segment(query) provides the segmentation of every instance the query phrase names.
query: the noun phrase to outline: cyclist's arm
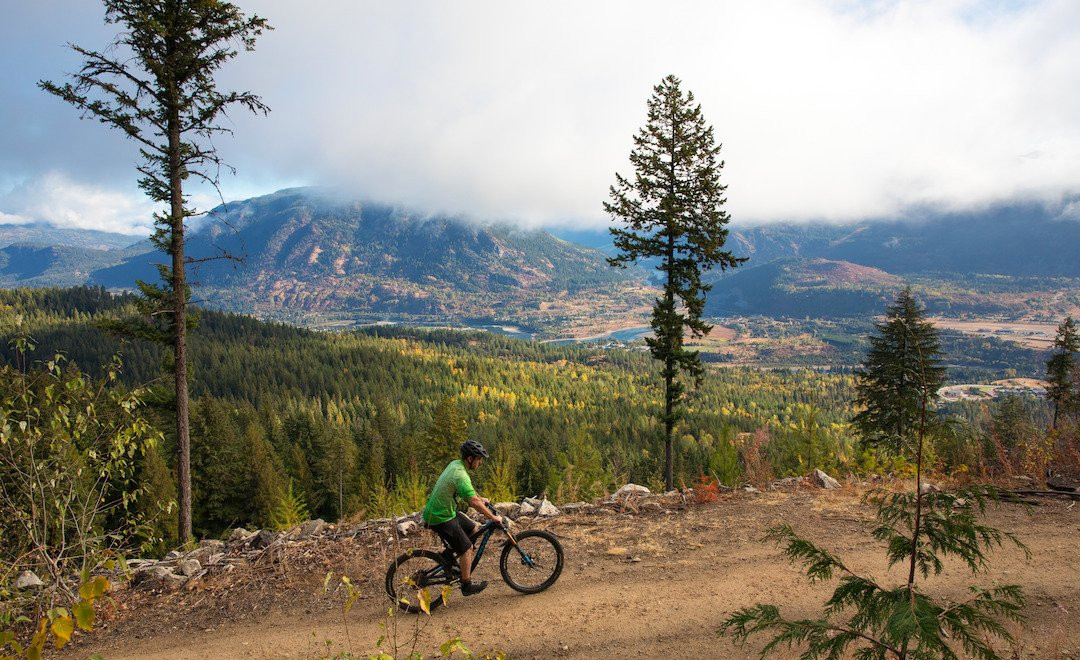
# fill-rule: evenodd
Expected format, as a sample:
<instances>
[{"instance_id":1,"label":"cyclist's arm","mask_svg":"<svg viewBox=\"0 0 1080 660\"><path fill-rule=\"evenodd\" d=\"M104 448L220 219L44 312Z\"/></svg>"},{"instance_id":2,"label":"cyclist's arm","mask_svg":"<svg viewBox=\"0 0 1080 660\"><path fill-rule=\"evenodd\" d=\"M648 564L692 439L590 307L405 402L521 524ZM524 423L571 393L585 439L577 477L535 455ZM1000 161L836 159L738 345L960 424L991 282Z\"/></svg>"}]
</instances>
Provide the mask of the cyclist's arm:
<instances>
[{"instance_id":1,"label":"cyclist's arm","mask_svg":"<svg viewBox=\"0 0 1080 660\"><path fill-rule=\"evenodd\" d=\"M470 506L478 511L497 524L501 525L503 522L502 517L487 507L484 500L475 494L474 496L468 498L467 501Z\"/></svg>"}]
</instances>

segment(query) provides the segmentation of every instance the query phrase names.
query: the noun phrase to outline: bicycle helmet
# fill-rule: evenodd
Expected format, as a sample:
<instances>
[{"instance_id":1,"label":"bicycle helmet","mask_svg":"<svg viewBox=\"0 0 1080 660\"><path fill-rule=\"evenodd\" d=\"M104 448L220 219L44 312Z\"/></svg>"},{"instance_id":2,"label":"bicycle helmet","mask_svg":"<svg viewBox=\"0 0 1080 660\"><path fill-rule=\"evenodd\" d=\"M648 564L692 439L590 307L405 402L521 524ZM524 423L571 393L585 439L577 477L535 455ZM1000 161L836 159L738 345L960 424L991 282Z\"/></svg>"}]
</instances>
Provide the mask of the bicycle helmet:
<instances>
[{"instance_id":1,"label":"bicycle helmet","mask_svg":"<svg viewBox=\"0 0 1080 660\"><path fill-rule=\"evenodd\" d=\"M481 443L475 440L471 439L465 442L461 447L461 453L463 458L470 457L478 457L486 459L490 456Z\"/></svg>"}]
</instances>

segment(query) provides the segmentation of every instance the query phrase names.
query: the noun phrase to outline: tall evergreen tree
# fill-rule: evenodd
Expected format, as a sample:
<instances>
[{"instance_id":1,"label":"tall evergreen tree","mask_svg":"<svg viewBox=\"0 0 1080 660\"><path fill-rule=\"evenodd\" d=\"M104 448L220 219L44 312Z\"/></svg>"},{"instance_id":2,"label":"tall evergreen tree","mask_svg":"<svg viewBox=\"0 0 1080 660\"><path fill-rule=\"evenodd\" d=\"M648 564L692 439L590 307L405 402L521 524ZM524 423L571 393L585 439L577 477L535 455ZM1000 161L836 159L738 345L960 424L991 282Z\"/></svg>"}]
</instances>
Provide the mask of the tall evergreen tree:
<instances>
[{"instance_id":1,"label":"tall evergreen tree","mask_svg":"<svg viewBox=\"0 0 1080 660\"><path fill-rule=\"evenodd\" d=\"M433 416L432 423L423 439L423 468L426 475L439 474L451 460L458 457L460 447L468 438L468 426L452 397L444 397L437 406Z\"/></svg>"},{"instance_id":2,"label":"tall evergreen tree","mask_svg":"<svg viewBox=\"0 0 1080 660\"><path fill-rule=\"evenodd\" d=\"M161 286L139 283L145 296L169 322L166 331L173 347L179 512L179 540L183 543L191 539L191 498L187 355L188 287L185 268L192 261L185 256L185 220L198 212L188 204L183 183L192 176L217 186L221 160L211 138L231 130L218 122L229 108L238 105L251 111L266 113L269 109L251 92L219 92L214 76L219 69L238 54L236 46L253 51L256 37L270 27L265 19L256 16L246 17L235 4L217 0L104 0L106 23L119 25L124 29L109 48L97 52L74 45L70 46L87 61L68 84L40 81L40 88L57 96L99 121L119 130L139 144L144 163L138 167L140 188L155 202L168 205L168 211L155 214L154 243L170 257L170 263L158 266L164 282Z\"/></svg>"},{"instance_id":3,"label":"tall evergreen tree","mask_svg":"<svg viewBox=\"0 0 1080 660\"><path fill-rule=\"evenodd\" d=\"M1056 429L1062 413L1076 412L1074 408L1080 408L1080 393L1074 390L1074 373L1078 368L1077 356L1080 355L1080 335L1071 316L1067 316L1065 320L1059 325L1053 346L1055 351L1046 363L1048 384L1046 397L1055 404L1052 427Z\"/></svg>"},{"instance_id":4,"label":"tall evergreen tree","mask_svg":"<svg viewBox=\"0 0 1080 660\"><path fill-rule=\"evenodd\" d=\"M910 288L905 288L887 309L884 321L875 323L866 360L856 372L856 405L863 408L852 420L861 432L865 441L897 451L909 448L916 429L925 421L924 428L931 427L935 414L927 404L934 402L946 377L938 331L925 317L924 310L915 299Z\"/></svg>"},{"instance_id":5,"label":"tall evergreen tree","mask_svg":"<svg viewBox=\"0 0 1080 660\"><path fill-rule=\"evenodd\" d=\"M608 259L610 266L621 267L647 259L660 259L656 268L663 276L663 295L655 300L651 324L654 336L646 339L652 357L663 363L664 399L665 484L668 490L674 488L672 432L681 415L681 398L685 388L678 378L685 371L700 385L704 370L697 352L684 348L684 329L688 327L695 338L707 335L713 327L702 320L706 294L712 286L702 282L702 273L718 265L723 271L745 261L722 249L727 239L729 216L723 209L725 186L719 182L723 161L717 159L720 149L691 92L682 93L679 79L669 74L654 89L648 104L648 123L636 134L630 160L635 170L632 180L618 174L603 208L622 226L610 228L618 254Z\"/></svg>"}]
</instances>

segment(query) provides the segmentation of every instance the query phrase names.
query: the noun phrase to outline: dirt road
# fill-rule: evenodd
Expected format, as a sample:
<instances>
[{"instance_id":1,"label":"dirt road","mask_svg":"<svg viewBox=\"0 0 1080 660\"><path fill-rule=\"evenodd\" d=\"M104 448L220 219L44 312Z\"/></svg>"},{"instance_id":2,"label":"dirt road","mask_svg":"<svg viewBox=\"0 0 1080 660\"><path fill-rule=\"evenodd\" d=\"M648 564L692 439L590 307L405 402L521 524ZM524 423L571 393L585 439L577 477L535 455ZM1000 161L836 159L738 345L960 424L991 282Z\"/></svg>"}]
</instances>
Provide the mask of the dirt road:
<instances>
[{"instance_id":1,"label":"dirt road","mask_svg":"<svg viewBox=\"0 0 1080 660\"><path fill-rule=\"evenodd\" d=\"M633 515L594 511L561 517L543 525L563 538L567 553L565 571L555 587L533 597L516 594L497 577L497 559L486 557L479 574L492 581L486 592L466 600L456 593L448 608L437 609L431 618L404 615L395 618L399 645L421 623L417 649L429 657L446 640L459 635L474 653L498 648L512 658L625 658L629 657L726 658L755 657L762 642L740 649L714 631L732 610L759 602L776 603L787 616L813 616L832 589L829 585L811 585L774 550L758 540L767 526L781 520L843 557L854 570L884 576L886 567L881 547L867 539L871 512L854 493L811 490L792 493L740 494L678 512ZM72 651L81 658L96 651L107 658L308 658L350 652L365 658L384 631L388 602L379 589L384 558L377 553L358 558L325 560L328 570L345 571L362 580L363 595L343 622L343 592L322 594L323 571L280 569L273 587L259 594L205 591L168 596L142 603L111 623L107 630ZM1027 513L1014 505L992 511L990 521L1018 534L1033 552L1030 562L1014 547L995 552L990 573L977 578L978 583L1021 583L1027 595L1029 624L1017 630L1020 658L1080 658L1080 507L1053 500ZM951 562L942 576L929 580L925 589L961 599L970 580L967 570ZM904 577L897 567L886 580L900 582ZM403 656L410 644L398 647Z\"/></svg>"}]
</instances>

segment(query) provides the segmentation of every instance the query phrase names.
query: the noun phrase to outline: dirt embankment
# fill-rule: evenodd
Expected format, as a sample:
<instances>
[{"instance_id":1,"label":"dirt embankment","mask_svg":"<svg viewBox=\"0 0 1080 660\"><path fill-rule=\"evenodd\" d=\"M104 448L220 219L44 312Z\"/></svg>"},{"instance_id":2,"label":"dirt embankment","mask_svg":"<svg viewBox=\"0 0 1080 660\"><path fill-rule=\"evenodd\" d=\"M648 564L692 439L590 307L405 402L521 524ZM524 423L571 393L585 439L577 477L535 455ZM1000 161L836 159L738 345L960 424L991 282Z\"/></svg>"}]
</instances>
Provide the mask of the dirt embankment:
<instances>
[{"instance_id":1,"label":"dirt embankment","mask_svg":"<svg viewBox=\"0 0 1080 660\"><path fill-rule=\"evenodd\" d=\"M900 583L902 568L887 571L881 548L869 539L872 513L850 486L838 491L805 490L725 495L720 501L675 511L623 511L595 508L536 523L558 534L566 547L566 567L559 582L545 593L525 597L513 591L498 578L497 556L486 556L478 572L492 583L485 592L466 600L457 595L429 618L403 615L389 622L400 643L411 638L419 624L417 650L437 656L438 644L459 635L473 652L497 648L512 658L756 657L763 640L741 648L714 634L718 624L734 609L760 602L776 603L788 617L817 615L833 584L812 585L760 537L769 525L782 521L844 558L851 567ZM382 592L383 571L396 550L386 538L322 540L288 555L261 557L246 578L237 571L161 595L137 588L118 593L119 609L106 615L105 630L74 645L72 657L100 653L107 658L307 658L348 651L365 658L385 631L388 601ZM995 551L989 572L974 581L1019 583L1028 597L1026 626L1016 626L1020 658L1080 658L1080 552L1080 507L1052 499L1028 511L1010 505L993 509L989 522L1018 534L1033 554L1029 561L1015 547ZM950 561L943 575L928 580L926 590L960 599L972 581L966 568ZM361 596L347 616L342 614L343 590L322 591L325 572L348 573L360 585ZM433 544L431 537L415 537L410 542Z\"/></svg>"}]
</instances>

